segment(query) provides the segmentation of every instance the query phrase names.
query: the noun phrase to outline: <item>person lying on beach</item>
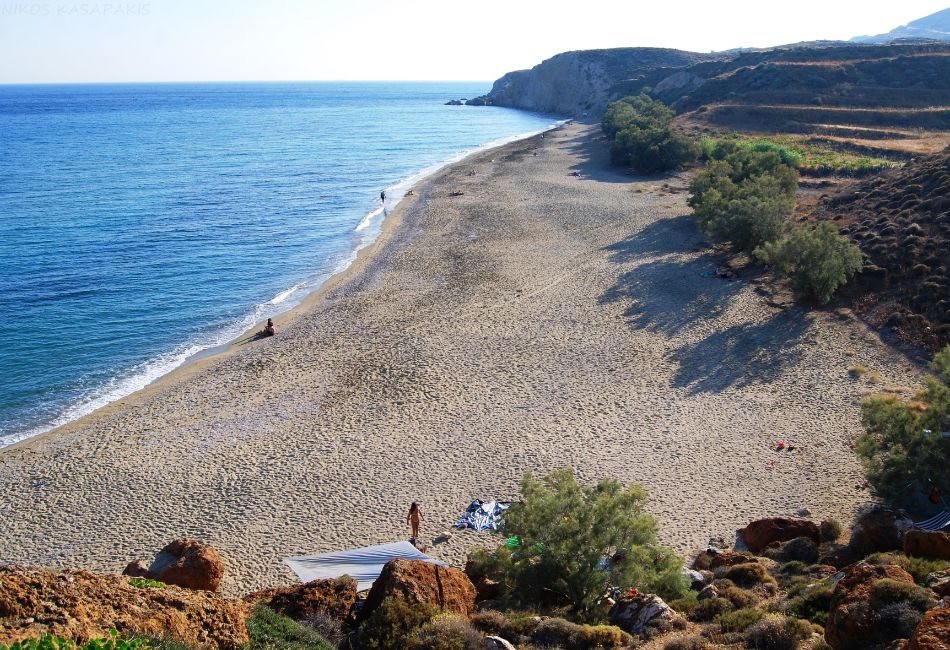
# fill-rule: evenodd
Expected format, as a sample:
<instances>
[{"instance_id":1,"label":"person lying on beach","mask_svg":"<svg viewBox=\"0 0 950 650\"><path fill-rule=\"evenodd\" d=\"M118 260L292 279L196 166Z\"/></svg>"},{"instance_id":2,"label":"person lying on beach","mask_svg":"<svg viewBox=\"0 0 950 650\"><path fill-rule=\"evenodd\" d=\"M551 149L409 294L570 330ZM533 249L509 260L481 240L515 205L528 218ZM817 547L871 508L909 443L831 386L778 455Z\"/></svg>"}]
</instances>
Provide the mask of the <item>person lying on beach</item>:
<instances>
[{"instance_id":1,"label":"person lying on beach","mask_svg":"<svg viewBox=\"0 0 950 650\"><path fill-rule=\"evenodd\" d=\"M264 336L273 336L277 334L276 328L271 318L269 318L266 325L264 329L261 333Z\"/></svg>"},{"instance_id":2,"label":"person lying on beach","mask_svg":"<svg viewBox=\"0 0 950 650\"><path fill-rule=\"evenodd\" d=\"M414 541L418 539L419 534L420 524L424 519L421 509L416 502L412 502L406 520L411 527L411 540Z\"/></svg>"}]
</instances>

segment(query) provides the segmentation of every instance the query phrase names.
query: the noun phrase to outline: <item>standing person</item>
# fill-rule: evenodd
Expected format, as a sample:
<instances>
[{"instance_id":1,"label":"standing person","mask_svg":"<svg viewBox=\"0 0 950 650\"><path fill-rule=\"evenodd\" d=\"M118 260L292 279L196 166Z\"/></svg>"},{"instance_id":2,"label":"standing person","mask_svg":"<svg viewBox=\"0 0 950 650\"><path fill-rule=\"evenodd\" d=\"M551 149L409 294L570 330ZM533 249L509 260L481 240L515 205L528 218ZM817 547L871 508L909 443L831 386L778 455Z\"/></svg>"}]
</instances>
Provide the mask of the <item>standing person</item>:
<instances>
[{"instance_id":1,"label":"standing person","mask_svg":"<svg viewBox=\"0 0 950 650\"><path fill-rule=\"evenodd\" d=\"M380 192L380 198L382 203L385 203L386 198L386 194L384 189L383 191Z\"/></svg>"},{"instance_id":2,"label":"standing person","mask_svg":"<svg viewBox=\"0 0 950 650\"><path fill-rule=\"evenodd\" d=\"M408 524L411 526L411 541L414 545L419 535L420 522L425 520L420 507L416 502L412 502L406 519Z\"/></svg>"}]
</instances>

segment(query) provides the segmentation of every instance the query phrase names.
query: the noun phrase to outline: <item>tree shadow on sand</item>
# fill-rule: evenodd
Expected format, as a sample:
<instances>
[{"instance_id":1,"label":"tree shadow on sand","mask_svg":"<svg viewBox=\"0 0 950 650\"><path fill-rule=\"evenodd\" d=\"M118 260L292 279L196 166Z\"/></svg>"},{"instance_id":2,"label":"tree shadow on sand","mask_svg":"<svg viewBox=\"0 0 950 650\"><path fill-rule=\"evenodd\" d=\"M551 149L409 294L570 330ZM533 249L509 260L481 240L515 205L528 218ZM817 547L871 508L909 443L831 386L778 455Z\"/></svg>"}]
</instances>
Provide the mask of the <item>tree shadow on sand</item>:
<instances>
[{"instance_id":1,"label":"tree shadow on sand","mask_svg":"<svg viewBox=\"0 0 950 650\"><path fill-rule=\"evenodd\" d=\"M709 244L696 227L694 218L690 213L654 221L640 230L636 234L603 248L610 253L610 262L623 263L636 260L646 255L661 255L699 251L708 248Z\"/></svg>"},{"instance_id":2,"label":"tree shadow on sand","mask_svg":"<svg viewBox=\"0 0 950 650\"><path fill-rule=\"evenodd\" d=\"M624 271L599 299L600 304L617 303L626 305L623 314L630 326L675 337L681 334L693 340L684 342L667 356L680 366L670 383L675 387L688 389L691 393L720 392L728 388L769 382L777 378L785 367L801 359L800 339L811 323L805 314L797 311L772 315L765 322L717 323L744 288L743 282L716 278L715 273L723 260L712 252L696 255L705 242L688 215L657 220L632 236L604 248L614 263L627 265L640 263ZM697 331L704 338L695 341Z\"/></svg>"},{"instance_id":3,"label":"tree shadow on sand","mask_svg":"<svg viewBox=\"0 0 950 650\"><path fill-rule=\"evenodd\" d=\"M600 298L600 304L616 302L629 303L622 314L634 329L644 329L673 336L701 322L718 318L728 307L741 288L740 282L723 280L712 277L717 261L714 255L704 255L698 258L687 259L667 257L653 262L644 263L622 274L612 286Z\"/></svg>"},{"instance_id":4,"label":"tree shadow on sand","mask_svg":"<svg viewBox=\"0 0 950 650\"><path fill-rule=\"evenodd\" d=\"M791 313L785 312L774 314L766 322L737 324L715 332L703 340L681 346L669 356L680 365L671 382L674 387L688 389L689 393L720 392L726 389L769 383L779 378L785 369L800 362L803 356L802 337L811 325L811 318L796 310Z\"/></svg>"}]
</instances>

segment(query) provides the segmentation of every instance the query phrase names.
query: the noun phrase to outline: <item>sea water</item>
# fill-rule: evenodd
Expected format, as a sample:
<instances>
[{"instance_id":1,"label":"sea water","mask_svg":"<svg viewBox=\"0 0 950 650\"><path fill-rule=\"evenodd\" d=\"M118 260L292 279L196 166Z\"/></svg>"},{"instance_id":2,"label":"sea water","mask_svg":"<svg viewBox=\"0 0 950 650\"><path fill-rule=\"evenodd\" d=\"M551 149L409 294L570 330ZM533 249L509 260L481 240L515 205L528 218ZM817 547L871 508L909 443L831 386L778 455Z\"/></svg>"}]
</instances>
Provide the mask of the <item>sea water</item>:
<instances>
[{"instance_id":1,"label":"sea water","mask_svg":"<svg viewBox=\"0 0 950 650\"><path fill-rule=\"evenodd\" d=\"M374 240L384 217L378 194L386 189L389 209L417 179L475 149L543 130L556 123L553 117L497 107L445 106L445 100L484 94L489 84L453 82L118 84L0 86L0 315L0 447L68 422L140 388L205 350L224 344L263 319L284 312L355 258L355 251Z\"/></svg>"}]
</instances>

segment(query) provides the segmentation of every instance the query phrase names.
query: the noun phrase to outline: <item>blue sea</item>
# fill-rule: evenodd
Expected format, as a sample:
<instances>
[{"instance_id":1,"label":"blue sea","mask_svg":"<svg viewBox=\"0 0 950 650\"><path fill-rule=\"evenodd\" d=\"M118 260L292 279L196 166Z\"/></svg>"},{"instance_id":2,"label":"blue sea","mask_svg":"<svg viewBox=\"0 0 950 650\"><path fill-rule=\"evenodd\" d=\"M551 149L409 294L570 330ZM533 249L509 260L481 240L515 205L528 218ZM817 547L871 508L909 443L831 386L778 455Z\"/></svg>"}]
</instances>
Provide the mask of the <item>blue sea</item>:
<instances>
[{"instance_id":1,"label":"blue sea","mask_svg":"<svg viewBox=\"0 0 950 650\"><path fill-rule=\"evenodd\" d=\"M388 192L387 210L421 177L477 148L544 130L556 123L553 117L497 107L443 106L450 99L484 94L489 84L452 82L312 83L135 84L0 86L0 307L3 341L0 347L0 446L58 426L139 389L203 351L228 342L263 319L284 312L353 260L358 249L373 241L385 216L379 201L380 189Z\"/></svg>"}]
</instances>

